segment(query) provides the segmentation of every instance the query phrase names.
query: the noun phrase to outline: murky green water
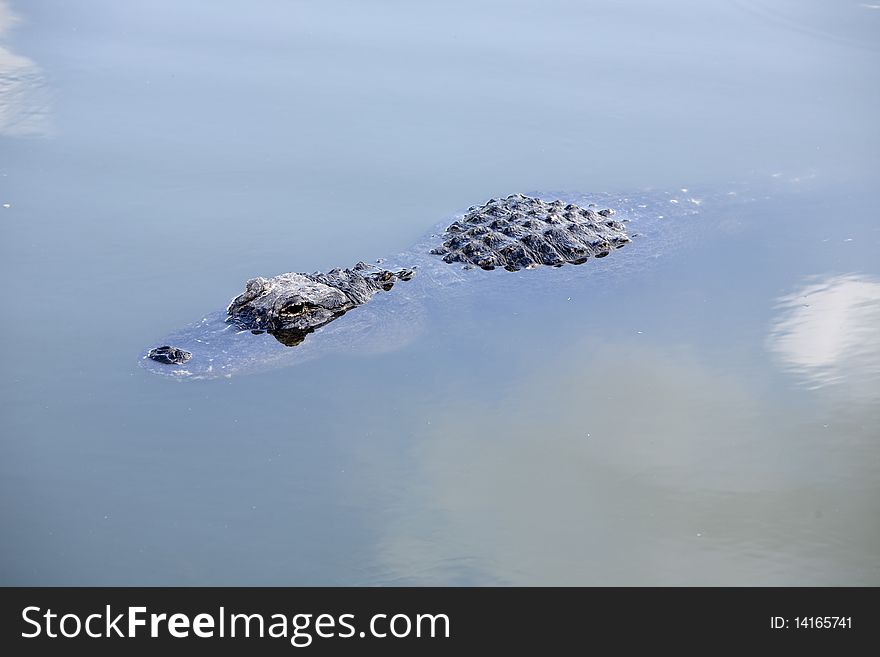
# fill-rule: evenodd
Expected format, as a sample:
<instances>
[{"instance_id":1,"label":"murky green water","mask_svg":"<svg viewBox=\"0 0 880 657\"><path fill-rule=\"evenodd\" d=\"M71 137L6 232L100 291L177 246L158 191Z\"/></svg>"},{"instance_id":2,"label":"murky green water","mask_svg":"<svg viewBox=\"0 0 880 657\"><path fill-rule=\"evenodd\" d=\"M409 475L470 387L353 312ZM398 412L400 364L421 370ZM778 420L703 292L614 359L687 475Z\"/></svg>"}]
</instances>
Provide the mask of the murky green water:
<instances>
[{"instance_id":1,"label":"murky green water","mask_svg":"<svg viewBox=\"0 0 880 657\"><path fill-rule=\"evenodd\" d=\"M134 3L33 1L0 4L0 268L7 292L0 329L0 584L880 584L880 221L875 205L880 159L880 10L871 3L826 2L524 3ZM249 277L343 266L404 251L438 221L491 196L529 190L604 192L656 199L646 188L714 198L694 218L654 221L641 239L600 262L514 274L497 271L451 288L413 287L411 296L377 300L365 328L324 342L316 357L289 367L213 381L175 382L137 367L143 350L165 334L224 306Z\"/></svg>"}]
</instances>

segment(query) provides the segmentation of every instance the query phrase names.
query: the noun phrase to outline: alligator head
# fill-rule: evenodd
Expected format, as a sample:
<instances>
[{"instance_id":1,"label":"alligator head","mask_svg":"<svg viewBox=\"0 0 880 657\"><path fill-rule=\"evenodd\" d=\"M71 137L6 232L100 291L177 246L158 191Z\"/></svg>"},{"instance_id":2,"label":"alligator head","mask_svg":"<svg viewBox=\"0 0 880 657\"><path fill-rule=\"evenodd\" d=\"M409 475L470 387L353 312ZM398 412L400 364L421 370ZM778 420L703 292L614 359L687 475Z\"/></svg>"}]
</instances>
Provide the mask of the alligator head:
<instances>
[{"instance_id":1,"label":"alligator head","mask_svg":"<svg viewBox=\"0 0 880 657\"><path fill-rule=\"evenodd\" d=\"M410 280L413 270L388 271L377 269L363 263L359 263L350 269L333 269L326 273L309 274L286 273L268 279L260 277L247 281L245 292L233 299L228 308L228 320L245 330L270 333L285 345L296 346L310 333L370 299L379 291L390 289L397 280Z\"/></svg>"}]
</instances>

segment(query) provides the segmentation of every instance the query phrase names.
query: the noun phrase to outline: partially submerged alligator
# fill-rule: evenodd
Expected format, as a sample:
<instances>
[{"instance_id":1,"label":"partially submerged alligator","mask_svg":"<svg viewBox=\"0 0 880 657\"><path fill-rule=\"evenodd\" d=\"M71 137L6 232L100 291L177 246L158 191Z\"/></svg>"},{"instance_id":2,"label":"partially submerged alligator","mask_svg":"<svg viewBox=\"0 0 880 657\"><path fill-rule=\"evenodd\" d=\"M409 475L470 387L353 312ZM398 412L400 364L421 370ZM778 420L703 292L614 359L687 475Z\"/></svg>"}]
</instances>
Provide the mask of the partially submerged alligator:
<instances>
[{"instance_id":1,"label":"partially submerged alligator","mask_svg":"<svg viewBox=\"0 0 880 657\"><path fill-rule=\"evenodd\" d=\"M547 201L519 193L473 207L447 227L430 254L450 265L459 263L466 268L521 270L546 265L582 264L592 257L601 258L630 242L624 223L612 218L615 210L591 205L584 207L558 200ZM360 262L350 268L331 270L325 273L287 273L268 278L259 277L248 281L245 290L228 305L226 322L241 331L270 334L285 346L297 346L312 332L372 299L378 292L391 290L398 281L409 281L415 274L417 265L391 270ZM193 353L180 347L169 344L151 349L145 357L166 365L182 365L191 360Z\"/></svg>"},{"instance_id":2,"label":"partially submerged alligator","mask_svg":"<svg viewBox=\"0 0 880 657\"><path fill-rule=\"evenodd\" d=\"M439 226L423 241L391 262L377 259L376 264L358 263L350 268L313 273L290 273L248 280L244 292L232 300L225 312L216 312L171 335L145 354L140 362L154 372L188 378L209 378L260 369L319 354L313 332L321 333L319 343L358 350L367 334L377 335L383 346L402 341L399 326L418 300L457 283L486 281L494 295L504 286L496 277L509 278L520 291L535 275L519 271L544 266L580 265L592 258L602 258L629 243L636 233L628 234L629 220L639 229L639 234L663 239L640 240L639 247L630 247L621 267L628 271L663 254L673 242L691 243L706 221L682 222L686 217L700 213L705 200L751 200L755 197L728 188L700 197L685 189L676 192L642 193L634 196L554 194L542 197L517 194L473 206L449 224ZM357 321L335 322L356 308ZM518 274L480 274L493 269L504 269ZM546 286L549 279L538 278L537 285ZM678 229L666 228L674 218ZM397 288L391 295L379 294Z\"/></svg>"}]
</instances>

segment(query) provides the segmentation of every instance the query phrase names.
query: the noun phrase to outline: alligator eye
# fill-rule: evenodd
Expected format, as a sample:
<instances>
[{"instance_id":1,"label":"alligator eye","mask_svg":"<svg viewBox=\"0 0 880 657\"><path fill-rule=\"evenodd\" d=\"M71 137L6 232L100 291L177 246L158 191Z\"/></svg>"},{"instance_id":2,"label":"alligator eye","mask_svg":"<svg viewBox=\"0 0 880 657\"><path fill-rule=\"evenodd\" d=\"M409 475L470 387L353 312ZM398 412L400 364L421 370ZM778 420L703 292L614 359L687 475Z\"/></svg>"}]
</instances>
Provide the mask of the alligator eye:
<instances>
[{"instance_id":1,"label":"alligator eye","mask_svg":"<svg viewBox=\"0 0 880 657\"><path fill-rule=\"evenodd\" d=\"M296 303L284 307L283 312L289 314L294 315L301 314L304 309L304 305L300 303Z\"/></svg>"}]
</instances>

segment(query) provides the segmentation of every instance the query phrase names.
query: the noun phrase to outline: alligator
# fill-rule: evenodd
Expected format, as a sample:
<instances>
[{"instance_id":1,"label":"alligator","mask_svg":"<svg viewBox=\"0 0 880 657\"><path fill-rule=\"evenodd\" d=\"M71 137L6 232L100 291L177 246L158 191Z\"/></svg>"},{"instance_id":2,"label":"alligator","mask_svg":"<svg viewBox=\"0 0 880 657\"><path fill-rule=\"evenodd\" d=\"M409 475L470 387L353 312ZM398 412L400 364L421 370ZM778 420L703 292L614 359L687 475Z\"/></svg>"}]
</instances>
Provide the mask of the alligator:
<instances>
[{"instance_id":1,"label":"alligator","mask_svg":"<svg viewBox=\"0 0 880 657\"><path fill-rule=\"evenodd\" d=\"M493 198L479 206L472 206L458 219L447 226L429 253L447 264L490 271L500 267L510 272L546 266L580 265L590 258L602 258L631 241L624 222L612 218L616 211L591 204L584 207L557 199L552 201L521 194L513 194L503 198ZM373 299L376 294L389 291L399 282L412 280L418 266L388 269L358 261L353 267L313 273L285 273L269 278L259 277L248 280L244 292L233 299L227 308L225 321L239 331L270 335L283 345L293 347L300 345L309 334ZM192 359L194 353L170 343L149 350L145 357L164 365L183 365Z\"/></svg>"},{"instance_id":2,"label":"alligator","mask_svg":"<svg viewBox=\"0 0 880 657\"><path fill-rule=\"evenodd\" d=\"M325 343L335 334L335 346L356 349L367 333L379 334L380 341L391 344L400 339L396 326L405 314L400 307L374 302L377 297L412 300L465 281L477 283L477 273L500 269L515 273L515 285L522 290L528 270L578 265L608 256L638 236L665 234L652 248L642 248L624 264L628 272L641 262L656 260L673 242L689 243L706 222L676 222L677 230L669 230L670 222L701 214L703 201L747 200L746 195L728 188L700 196L683 188L674 192L644 192L631 197L606 194L513 194L476 205L439 226L411 250L398 255L394 264L380 258L370 265L362 261L350 267L311 273L289 273L247 280L244 291L231 301L225 311L218 311L165 338L159 345L142 354L141 364L155 372L182 378L209 378L247 372L293 361L289 354L296 352L298 358L312 357L319 352L314 342L321 333ZM336 320L358 314L360 323L343 323ZM377 309L373 316L361 309L365 305ZM492 289L497 293L500 284L493 282ZM640 232L628 230L634 224ZM413 290L409 295L397 289ZM497 273L484 275L495 279Z\"/></svg>"}]
</instances>

